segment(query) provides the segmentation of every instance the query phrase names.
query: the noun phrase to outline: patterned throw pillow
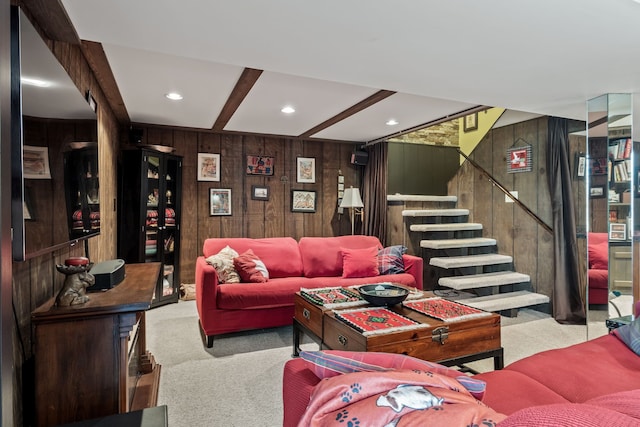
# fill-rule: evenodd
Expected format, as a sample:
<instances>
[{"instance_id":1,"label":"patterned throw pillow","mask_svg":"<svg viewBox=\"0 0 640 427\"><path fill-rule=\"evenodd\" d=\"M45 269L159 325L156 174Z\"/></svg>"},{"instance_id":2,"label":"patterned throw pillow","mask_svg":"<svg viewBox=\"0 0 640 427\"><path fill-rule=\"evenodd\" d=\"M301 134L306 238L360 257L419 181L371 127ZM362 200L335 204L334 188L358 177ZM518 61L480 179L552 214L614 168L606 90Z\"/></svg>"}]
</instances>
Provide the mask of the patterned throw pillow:
<instances>
[{"instance_id":1,"label":"patterned throw pillow","mask_svg":"<svg viewBox=\"0 0 640 427\"><path fill-rule=\"evenodd\" d=\"M227 245L227 246L218 253L207 258L206 262L214 267L217 273L220 284L227 283L240 283L240 277L238 273L235 269L233 259L238 256L238 253Z\"/></svg>"},{"instance_id":2,"label":"patterned throw pillow","mask_svg":"<svg viewBox=\"0 0 640 427\"><path fill-rule=\"evenodd\" d=\"M377 259L378 263L378 267L380 275L395 274L400 274L405 272L404 266L403 255L408 249L402 245L396 245L394 246L387 247L378 251L378 255Z\"/></svg>"},{"instance_id":3,"label":"patterned throw pillow","mask_svg":"<svg viewBox=\"0 0 640 427\"><path fill-rule=\"evenodd\" d=\"M475 379L455 369L446 367L437 363L426 361L410 356L401 354L378 352L362 352L330 350L322 351L300 351L300 357L307 362L307 366L317 377L321 379L354 372L380 372L403 369L424 371L428 371L454 378L478 400L482 400L487 386L484 381Z\"/></svg>"},{"instance_id":4,"label":"patterned throw pillow","mask_svg":"<svg viewBox=\"0 0 640 427\"><path fill-rule=\"evenodd\" d=\"M258 283L267 282L269 278L269 274L264 262L258 258L250 248L247 251L233 259L233 263L239 274L243 282L251 282Z\"/></svg>"}]
</instances>

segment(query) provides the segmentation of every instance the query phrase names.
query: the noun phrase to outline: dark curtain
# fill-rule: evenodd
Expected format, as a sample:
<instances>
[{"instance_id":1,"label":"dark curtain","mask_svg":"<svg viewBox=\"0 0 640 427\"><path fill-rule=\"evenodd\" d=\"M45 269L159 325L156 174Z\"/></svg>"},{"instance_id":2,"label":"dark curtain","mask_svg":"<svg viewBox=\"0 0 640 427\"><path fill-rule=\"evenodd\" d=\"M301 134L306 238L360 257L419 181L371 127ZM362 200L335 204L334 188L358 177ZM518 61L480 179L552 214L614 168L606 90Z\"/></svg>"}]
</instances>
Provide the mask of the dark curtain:
<instances>
[{"instance_id":1,"label":"dark curtain","mask_svg":"<svg viewBox=\"0 0 640 427\"><path fill-rule=\"evenodd\" d=\"M580 294L580 280L575 218L574 200L571 185L571 176L569 163L568 124L567 119L553 117L549 118L548 134L548 146L547 167L553 216L554 244L554 267L553 316L558 323L575 324L586 324L585 309Z\"/></svg>"},{"instance_id":2,"label":"dark curtain","mask_svg":"<svg viewBox=\"0 0 640 427\"><path fill-rule=\"evenodd\" d=\"M364 169L363 184L363 201L364 207L363 234L368 235L377 236L383 245L386 246L387 230L387 203L386 199L387 189L387 143L381 142L367 148L369 156L367 164Z\"/></svg>"}]
</instances>

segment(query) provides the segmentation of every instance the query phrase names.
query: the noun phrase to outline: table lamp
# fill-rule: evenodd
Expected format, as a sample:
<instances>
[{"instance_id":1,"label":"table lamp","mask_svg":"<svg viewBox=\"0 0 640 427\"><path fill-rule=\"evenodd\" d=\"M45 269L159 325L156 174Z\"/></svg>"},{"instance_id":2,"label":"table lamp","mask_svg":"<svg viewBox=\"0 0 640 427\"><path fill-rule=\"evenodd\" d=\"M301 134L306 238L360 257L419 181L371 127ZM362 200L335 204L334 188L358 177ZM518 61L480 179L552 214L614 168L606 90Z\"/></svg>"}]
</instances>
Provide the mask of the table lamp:
<instances>
[{"instance_id":1,"label":"table lamp","mask_svg":"<svg viewBox=\"0 0 640 427\"><path fill-rule=\"evenodd\" d=\"M364 207L362 199L361 200L359 189L351 187L346 189L345 189L343 197L340 206L342 208L349 208L350 210L351 227L352 235L354 234L354 217L356 213L362 216L363 214L363 207ZM358 213L357 211L359 207L360 211Z\"/></svg>"}]
</instances>

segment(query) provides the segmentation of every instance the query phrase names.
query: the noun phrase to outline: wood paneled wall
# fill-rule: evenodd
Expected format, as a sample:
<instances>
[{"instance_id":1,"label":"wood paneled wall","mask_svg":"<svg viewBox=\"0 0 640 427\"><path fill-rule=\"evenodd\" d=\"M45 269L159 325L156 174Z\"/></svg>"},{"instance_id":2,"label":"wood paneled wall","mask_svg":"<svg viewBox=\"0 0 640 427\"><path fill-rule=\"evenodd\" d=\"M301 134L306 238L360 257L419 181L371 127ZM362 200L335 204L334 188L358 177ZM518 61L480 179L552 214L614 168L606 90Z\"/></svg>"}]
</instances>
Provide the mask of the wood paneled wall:
<instances>
[{"instance_id":1,"label":"wood paneled wall","mask_svg":"<svg viewBox=\"0 0 640 427\"><path fill-rule=\"evenodd\" d=\"M143 130L142 145L160 145L174 147L174 153L183 157L182 203L180 270L182 283L193 283L195 275L195 258L200 255L205 238L213 237L247 237L254 238L288 236L298 239L303 236L332 236L350 234L351 230L349 216L337 214L337 178L340 170L345 178L345 186L361 186L361 167L350 164L350 155L354 148L354 144L346 143L308 141L278 137L220 133L149 126L136 126ZM197 181L197 153L219 153L221 158L220 182ZM230 216L209 216L209 192L210 188L231 189L232 203ZM291 213L291 191L295 189L316 191L317 204L315 213ZM246 175L246 155L262 155L275 157L274 176ZM297 157L315 157L316 182L301 184L296 182ZM270 192L268 201L250 199L252 185L268 186Z\"/></svg>"},{"instance_id":2,"label":"wood paneled wall","mask_svg":"<svg viewBox=\"0 0 640 427\"><path fill-rule=\"evenodd\" d=\"M516 271L530 275L533 290L551 297L553 289L553 271L549 266L553 261L553 236L514 203L506 203L504 193L490 183L483 174L475 169L469 162L464 162L457 175L449 183L449 195L458 195L458 207L470 209L470 221L482 223L484 227L483 235L497 239L498 253L512 256ZM492 175L498 182L511 191L518 191L518 198L544 221L548 225L552 225L552 211L550 201L546 166L548 118L544 117L492 130L487 134L473 152L470 157ZM532 146L533 168L531 172L507 174L507 150L513 146L523 146L525 141Z\"/></svg>"}]
</instances>

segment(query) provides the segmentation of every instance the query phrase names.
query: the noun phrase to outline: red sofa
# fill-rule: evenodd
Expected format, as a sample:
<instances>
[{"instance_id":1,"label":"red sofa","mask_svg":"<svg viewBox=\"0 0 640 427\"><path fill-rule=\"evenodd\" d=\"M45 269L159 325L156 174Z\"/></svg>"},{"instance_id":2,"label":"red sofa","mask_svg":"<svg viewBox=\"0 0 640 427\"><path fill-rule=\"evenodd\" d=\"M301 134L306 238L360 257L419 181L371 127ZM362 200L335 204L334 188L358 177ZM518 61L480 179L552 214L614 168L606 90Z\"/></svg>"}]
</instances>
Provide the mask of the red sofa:
<instances>
[{"instance_id":1,"label":"red sofa","mask_svg":"<svg viewBox=\"0 0 640 427\"><path fill-rule=\"evenodd\" d=\"M588 235L588 304L607 305L609 292L608 281L608 259L609 255L608 246L608 233L600 233L590 232Z\"/></svg>"},{"instance_id":2,"label":"red sofa","mask_svg":"<svg viewBox=\"0 0 640 427\"><path fill-rule=\"evenodd\" d=\"M388 281L422 289L423 258L406 254L402 256L405 273L364 277L343 277L343 260L342 249L362 249L374 247L381 249L382 245L377 237L357 235L333 237L302 237L299 242L289 237L282 237L255 239L247 238L209 238L203 244L203 254L196 259L196 303L201 327L206 338L206 347L212 347L214 335L247 330L290 325L294 314L294 294L302 288L313 288L355 285ZM269 280L264 283L219 283L216 271L205 259L220 252L227 245L240 254L250 249L265 265L269 273Z\"/></svg>"},{"instance_id":3,"label":"red sofa","mask_svg":"<svg viewBox=\"0 0 640 427\"><path fill-rule=\"evenodd\" d=\"M492 409L507 416L498 426L585 426L608 425L624 426L640 425L640 361L640 357L616 336L612 334L569 347L542 352L513 363L501 370L484 373L473 376L486 382L486 389L482 401ZM283 374L284 427L296 426L304 413L313 389L321 381L311 369L309 363L301 358L286 361ZM604 419L608 420L606 425L598 422Z\"/></svg>"}]
</instances>

